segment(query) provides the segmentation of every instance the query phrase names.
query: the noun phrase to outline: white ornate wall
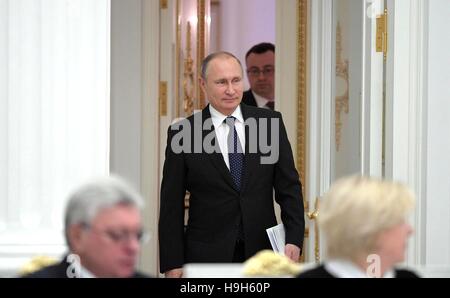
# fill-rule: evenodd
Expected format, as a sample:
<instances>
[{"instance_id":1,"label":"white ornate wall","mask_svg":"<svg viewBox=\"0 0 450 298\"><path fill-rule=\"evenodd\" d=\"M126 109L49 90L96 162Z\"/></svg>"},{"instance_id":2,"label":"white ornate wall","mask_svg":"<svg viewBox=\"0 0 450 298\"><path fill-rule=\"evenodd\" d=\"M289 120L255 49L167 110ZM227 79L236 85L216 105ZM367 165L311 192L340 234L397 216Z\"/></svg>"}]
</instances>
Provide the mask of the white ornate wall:
<instances>
[{"instance_id":1,"label":"white ornate wall","mask_svg":"<svg viewBox=\"0 0 450 298\"><path fill-rule=\"evenodd\" d=\"M159 126L158 102L159 60L159 1L132 0L128 1L112 0L111 36L111 171L128 179L138 189L142 192L145 200L145 206L143 219L145 228L150 232L151 240L142 247L141 259L138 268L156 276L158 270L157 247L157 223L159 206L158 197L159 186L158 173L158 150Z\"/></svg>"},{"instance_id":2,"label":"white ornate wall","mask_svg":"<svg viewBox=\"0 0 450 298\"><path fill-rule=\"evenodd\" d=\"M416 0L397 0L389 3L391 31L387 76L387 120L386 177L403 181L413 189L417 196L416 208L411 218L415 231L408 249L408 265L424 267L428 276L449 274L450 256L450 141L447 136L450 125L450 104L448 88L448 70L450 66L450 39L446 39L448 27L448 18L445 12L450 10L450 2L443 0L428 1Z\"/></svg>"},{"instance_id":3,"label":"white ornate wall","mask_svg":"<svg viewBox=\"0 0 450 298\"><path fill-rule=\"evenodd\" d=\"M141 73L143 68L142 57L142 33L141 0L122 1L118 0L112 0L111 9L111 134L111 153L110 157L111 171L120 174L132 182L136 187L140 187L140 140L142 83Z\"/></svg>"},{"instance_id":4,"label":"white ornate wall","mask_svg":"<svg viewBox=\"0 0 450 298\"><path fill-rule=\"evenodd\" d=\"M450 2L445 0L428 1L428 36L426 57L428 64L425 70L425 92L427 108L426 113L426 156L425 175L426 186L424 191L426 200L426 226L425 265L435 265L450 266L450 139L448 135L450 124L450 95L449 88L450 52L450 39L448 33L449 24L448 13L450 9Z\"/></svg>"},{"instance_id":5,"label":"white ornate wall","mask_svg":"<svg viewBox=\"0 0 450 298\"><path fill-rule=\"evenodd\" d=\"M340 55L332 53L336 64L341 66L338 68L345 68L345 63L348 63L346 71L348 76L348 95L345 99L345 92L347 88L345 80L345 74L335 76L333 98L332 131L333 135L332 144L332 171L331 175L333 181L341 177L359 172L361 168L361 110L363 79L362 71L363 69L363 17L361 13L363 10L363 2L356 3L351 0L339 0L339 5L335 5L335 16L334 29L336 32L339 24L340 34L335 33L336 39L334 42L334 46L340 45L342 49Z\"/></svg>"}]
</instances>

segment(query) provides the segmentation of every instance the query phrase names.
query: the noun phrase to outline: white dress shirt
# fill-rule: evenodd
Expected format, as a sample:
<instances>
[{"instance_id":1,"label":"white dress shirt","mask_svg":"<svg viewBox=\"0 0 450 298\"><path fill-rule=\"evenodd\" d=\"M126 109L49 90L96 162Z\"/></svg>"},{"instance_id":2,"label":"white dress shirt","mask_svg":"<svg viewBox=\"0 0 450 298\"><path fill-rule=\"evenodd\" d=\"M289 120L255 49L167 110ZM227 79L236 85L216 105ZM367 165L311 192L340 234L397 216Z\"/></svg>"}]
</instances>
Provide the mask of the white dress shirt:
<instances>
[{"instance_id":1,"label":"white dress shirt","mask_svg":"<svg viewBox=\"0 0 450 298\"><path fill-rule=\"evenodd\" d=\"M210 104L209 106L210 112L216 135L217 140L224 160L229 170L230 168L228 154L227 138L230 131L230 127L223 121L229 116L224 115L218 111ZM230 116L236 117L235 126L242 149L242 150L245 155L245 136L244 121L240 106L238 106L235 110Z\"/></svg>"},{"instance_id":2,"label":"white dress shirt","mask_svg":"<svg viewBox=\"0 0 450 298\"><path fill-rule=\"evenodd\" d=\"M270 100L263 97L257 94L251 90L252 93L255 99L257 106L257 107L269 109L266 105Z\"/></svg>"},{"instance_id":3,"label":"white dress shirt","mask_svg":"<svg viewBox=\"0 0 450 298\"><path fill-rule=\"evenodd\" d=\"M353 262L341 259L335 259L325 262L324 266L327 271L334 276L340 278L367 278L371 277L359 267L354 264ZM386 278L394 278L394 270L389 270L381 277Z\"/></svg>"},{"instance_id":4,"label":"white dress shirt","mask_svg":"<svg viewBox=\"0 0 450 298\"><path fill-rule=\"evenodd\" d=\"M80 271L80 278L96 278L96 276L83 266L81 266Z\"/></svg>"}]
</instances>

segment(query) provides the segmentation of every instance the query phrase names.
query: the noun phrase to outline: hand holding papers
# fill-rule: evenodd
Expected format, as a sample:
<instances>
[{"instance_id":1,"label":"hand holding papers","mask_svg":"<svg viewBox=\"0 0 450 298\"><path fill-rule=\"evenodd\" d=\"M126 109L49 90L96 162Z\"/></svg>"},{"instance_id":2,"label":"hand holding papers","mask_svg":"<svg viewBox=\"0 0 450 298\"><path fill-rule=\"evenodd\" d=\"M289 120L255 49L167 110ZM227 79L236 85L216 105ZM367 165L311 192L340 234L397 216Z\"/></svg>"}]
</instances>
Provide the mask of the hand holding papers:
<instances>
[{"instance_id":1,"label":"hand holding papers","mask_svg":"<svg viewBox=\"0 0 450 298\"><path fill-rule=\"evenodd\" d=\"M268 236L274 252L284 255L285 245L285 233L284 226L283 224L279 224L275 226L267 229L266 230Z\"/></svg>"}]
</instances>

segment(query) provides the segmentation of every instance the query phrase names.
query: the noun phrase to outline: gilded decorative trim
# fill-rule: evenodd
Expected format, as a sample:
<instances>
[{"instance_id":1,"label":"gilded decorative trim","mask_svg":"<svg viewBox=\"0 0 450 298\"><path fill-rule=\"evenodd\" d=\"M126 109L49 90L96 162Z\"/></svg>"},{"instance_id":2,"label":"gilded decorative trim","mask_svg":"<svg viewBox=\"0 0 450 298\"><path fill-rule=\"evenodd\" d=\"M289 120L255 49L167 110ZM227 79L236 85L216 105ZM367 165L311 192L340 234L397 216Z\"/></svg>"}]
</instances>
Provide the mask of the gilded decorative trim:
<instances>
[{"instance_id":1,"label":"gilded decorative trim","mask_svg":"<svg viewBox=\"0 0 450 298\"><path fill-rule=\"evenodd\" d=\"M184 105L184 109L185 115L189 115L193 114L194 108L194 93L196 84L194 78L194 72L193 68L194 64L194 60L192 59L191 48L191 25L189 21L187 22L186 39L186 57L184 61L184 72L183 83Z\"/></svg>"},{"instance_id":2,"label":"gilded decorative trim","mask_svg":"<svg viewBox=\"0 0 450 298\"><path fill-rule=\"evenodd\" d=\"M297 17L298 21L297 38L298 71L297 76L298 76L297 105L297 153L296 166L300 176L303 186L303 194L305 210L307 210L308 204L305 198L305 193L306 178L305 174L306 170L306 120L307 98L307 82L306 78L307 68L307 0L297 0Z\"/></svg>"},{"instance_id":3,"label":"gilded decorative trim","mask_svg":"<svg viewBox=\"0 0 450 298\"><path fill-rule=\"evenodd\" d=\"M181 64L180 62L181 58L181 5L180 0L176 0L176 56L175 60L176 64L176 73L175 94L176 114L176 118L180 118L180 104L181 106L180 99L180 86Z\"/></svg>"},{"instance_id":4,"label":"gilded decorative trim","mask_svg":"<svg viewBox=\"0 0 450 298\"><path fill-rule=\"evenodd\" d=\"M348 67L349 63L347 59L343 60L342 55L342 37L340 24L338 21L337 25L336 36L336 78L340 77L344 80L346 85L346 89L343 95L337 96L335 98L335 143L336 151L339 151L341 139L341 133L343 124L342 122L341 115L342 111L348 114L349 112L349 76Z\"/></svg>"},{"instance_id":5,"label":"gilded decorative trim","mask_svg":"<svg viewBox=\"0 0 450 298\"><path fill-rule=\"evenodd\" d=\"M296 167L299 173L301 182L303 186L302 190L303 200L305 211L308 211L308 201L305 196L306 192L306 151L306 125L307 91L307 82L306 78L307 68L307 0L297 0L297 63L298 67L297 72L297 140ZM305 242L300 260L301 262L305 262ZM309 235L309 230L306 226L304 239L306 239Z\"/></svg>"},{"instance_id":6,"label":"gilded decorative trim","mask_svg":"<svg viewBox=\"0 0 450 298\"><path fill-rule=\"evenodd\" d=\"M320 263L320 235L318 226L317 221L317 219L319 215L319 204L320 198L317 197L315 201L315 210L312 212L308 212L307 215L310 220L315 221L314 228L315 234L314 238L315 242L314 248L315 247L314 251L315 255L315 259L316 263Z\"/></svg>"},{"instance_id":7,"label":"gilded decorative trim","mask_svg":"<svg viewBox=\"0 0 450 298\"><path fill-rule=\"evenodd\" d=\"M205 34L206 14L206 5L205 0L197 0L197 20L198 18L197 25L197 77L200 77L202 59L205 57L205 50L206 38ZM201 92L199 84L196 84L197 88L196 92L198 100L197 103L197 108L202 109L206 106L203 92Z\"/></svg>"}]
</instances>

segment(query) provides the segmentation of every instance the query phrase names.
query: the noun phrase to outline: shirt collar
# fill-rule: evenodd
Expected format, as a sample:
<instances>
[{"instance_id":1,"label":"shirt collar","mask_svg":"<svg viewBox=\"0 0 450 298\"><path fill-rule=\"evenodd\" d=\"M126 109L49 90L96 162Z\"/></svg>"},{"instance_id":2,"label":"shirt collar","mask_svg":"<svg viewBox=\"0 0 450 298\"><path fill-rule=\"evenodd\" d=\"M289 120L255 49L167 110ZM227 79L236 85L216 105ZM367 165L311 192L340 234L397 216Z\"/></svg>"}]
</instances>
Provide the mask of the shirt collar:
<instances>
[{"instance_id":1,"label":"shirt collar","mask_svg":"<svg viewBox=\"0 0 450 298\"><path fill-rule=\"evenodd\" d=\"M83 266L81 266L80 273L81 278L96 278L96 276L91 272Z\"/></svg>"},{"instance_id":2,"label":"shirt collar","mask_svg":"<svg viewBox=\"0 0 450 298\"><path fill-rule=\"evenodd\" d=\"M337 277L342 278L367 278L369 277L366 272L365 272L360 268L350 261L342 259L332 259L334 260L327 261L324 266L327 271L331 274ZM385 272L385 274L381 277L388 278L394 278L394 270L390 270Z\"/></svg>"},{"instance_id":3,"label":"shirt collar","mask_svg":"<svg viewBox=\"0 0 450 298\"><path fill-rule=\"evenodd\" d=\"M270 100L261 96L257 94L252 90L251 89L252 94L253 94L258 107L265 107L266 105Z\"/></svg>"},{"instance_id":4,"label":"shirt collar","mask_svg":"<svg viewBox=\"0 0 450 298\"><path fill-rule=\"evenodd\" d=\"M228 116L221 113L210 104L209 107L211 118L215 128L221 125ZM239 105L230 116L232 116L236 118L238 122L244 123L243 115L241 109L240 105Z\"/></svg>"}]
</instances>

